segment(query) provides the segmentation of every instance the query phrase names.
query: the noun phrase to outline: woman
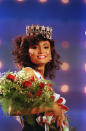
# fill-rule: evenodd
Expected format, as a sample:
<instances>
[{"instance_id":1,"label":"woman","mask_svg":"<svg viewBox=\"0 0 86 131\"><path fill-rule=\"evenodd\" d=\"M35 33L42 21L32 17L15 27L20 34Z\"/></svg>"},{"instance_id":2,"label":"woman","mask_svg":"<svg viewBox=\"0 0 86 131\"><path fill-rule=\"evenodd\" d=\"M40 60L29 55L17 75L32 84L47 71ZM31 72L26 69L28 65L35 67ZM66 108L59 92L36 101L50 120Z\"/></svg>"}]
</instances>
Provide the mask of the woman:
<instances>
[{"instance_id":1,"label":"woman","mask_svg":"<svg viewBox=\"0 0 86 131\"><path fill-rule=\"evenodd\" d=\"M31 25L33 26L27 26L26 29L26 34L27 35L23 36L16 37L14 43L15 47L12 53L14 57L15 61L15 62L20 69L23 67L25 68L26 72L32 71L38 78L39 79L43 79L48 78L53 79L55 77L55 73L60 67L61 62L60 62L59 58L61 57L56 53L54 42L54 40L52 38L52 28L41 26ZM24 116L24 126L23 131L29 131L31 129L33 131L44 131L44 127L40 126L39 122L37 120L38 116L35 115L36 120L35 123L35 127L32 126L27 124ZM54 129L50 129L50 131L54 131ZM43 114L40 114L40 116L43 116ZM64 127L61 128L57 130L60 130Z\"/></svg>"}]
</instances>

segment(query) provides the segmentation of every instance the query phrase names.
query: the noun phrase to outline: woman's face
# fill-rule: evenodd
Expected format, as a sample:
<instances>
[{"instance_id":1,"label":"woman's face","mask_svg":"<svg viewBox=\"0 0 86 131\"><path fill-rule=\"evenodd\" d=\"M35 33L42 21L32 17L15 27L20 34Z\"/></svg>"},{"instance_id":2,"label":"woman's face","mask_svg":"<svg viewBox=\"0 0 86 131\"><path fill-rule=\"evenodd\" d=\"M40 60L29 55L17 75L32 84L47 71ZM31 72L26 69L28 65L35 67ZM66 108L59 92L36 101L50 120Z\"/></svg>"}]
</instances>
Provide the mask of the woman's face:
<instances>
[{"instance_id":1,"label":"woman's face","mask_svg":"<svg viewBox=\"0 0 86 131\"><path fill-rule=\"evenodd\" d=\"M38 44L32 45L30 46L28 52L32 63L37 64L45 64L49 62L51 58L51 51L50 42L48 41L39 41Z\"/></svg>"}]
</instances>

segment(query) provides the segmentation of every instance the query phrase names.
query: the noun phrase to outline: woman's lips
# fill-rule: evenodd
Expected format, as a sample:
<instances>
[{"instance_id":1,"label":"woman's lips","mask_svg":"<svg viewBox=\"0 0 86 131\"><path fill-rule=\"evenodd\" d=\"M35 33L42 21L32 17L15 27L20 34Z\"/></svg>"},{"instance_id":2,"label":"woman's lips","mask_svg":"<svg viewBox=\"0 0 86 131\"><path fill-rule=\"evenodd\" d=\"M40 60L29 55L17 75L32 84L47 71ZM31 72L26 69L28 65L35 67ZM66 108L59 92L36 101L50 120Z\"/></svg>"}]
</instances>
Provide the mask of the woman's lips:
<instances>
[{"instance_id":1,"label":"woman's lips","mask_svg":"<svg viewBox=\"0 0 86 131\"><path fill-rule=\"evenodd\" d=\"M36 57L40 58L38 59L43 59L47 57L44 55L40 55Z\"/></svg>"}]
</instances>

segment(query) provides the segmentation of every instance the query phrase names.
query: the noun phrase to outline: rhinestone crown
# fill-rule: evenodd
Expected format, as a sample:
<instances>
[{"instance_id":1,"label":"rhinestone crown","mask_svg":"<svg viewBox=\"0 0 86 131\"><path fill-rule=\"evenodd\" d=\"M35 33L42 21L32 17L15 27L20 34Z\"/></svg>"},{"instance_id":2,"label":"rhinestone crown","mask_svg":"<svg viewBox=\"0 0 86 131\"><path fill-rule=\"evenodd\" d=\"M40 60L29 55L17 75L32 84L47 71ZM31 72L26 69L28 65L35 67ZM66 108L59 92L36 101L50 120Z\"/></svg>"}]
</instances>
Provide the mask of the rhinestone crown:
<instances>
[{"instance_id":1,"label":"rhinestone crown","mask_svg":"<svg viewBox=\"0 0 86 131\"><path fill-rule=\"evenodd\" d=\"M37 25L33 25L29 26L27 24L26 29L26 35L29 36L41 34L45 37L43 38L52 39L52 28L50 27L41 26Z\"/></svg>"}]
</instances>

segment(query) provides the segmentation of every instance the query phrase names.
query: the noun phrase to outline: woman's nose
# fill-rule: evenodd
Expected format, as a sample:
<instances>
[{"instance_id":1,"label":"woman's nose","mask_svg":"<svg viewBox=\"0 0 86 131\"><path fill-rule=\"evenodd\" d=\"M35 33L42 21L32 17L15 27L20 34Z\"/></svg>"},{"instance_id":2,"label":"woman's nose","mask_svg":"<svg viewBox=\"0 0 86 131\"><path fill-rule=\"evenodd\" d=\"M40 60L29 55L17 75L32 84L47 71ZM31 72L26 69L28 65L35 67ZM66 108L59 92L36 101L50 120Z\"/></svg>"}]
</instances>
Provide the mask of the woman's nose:
<instances>
[{"instance_id":1,"label":"woman's nose","mask_svg":"<svg viewBox=\"0 0 86 131\"><path fill-rule=\"evenodd\" d=\"M39 47L39 54L42 54L44 52L42 47Z\"/></svg>"}]
</instances>

